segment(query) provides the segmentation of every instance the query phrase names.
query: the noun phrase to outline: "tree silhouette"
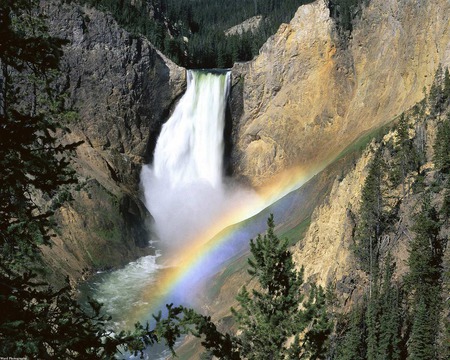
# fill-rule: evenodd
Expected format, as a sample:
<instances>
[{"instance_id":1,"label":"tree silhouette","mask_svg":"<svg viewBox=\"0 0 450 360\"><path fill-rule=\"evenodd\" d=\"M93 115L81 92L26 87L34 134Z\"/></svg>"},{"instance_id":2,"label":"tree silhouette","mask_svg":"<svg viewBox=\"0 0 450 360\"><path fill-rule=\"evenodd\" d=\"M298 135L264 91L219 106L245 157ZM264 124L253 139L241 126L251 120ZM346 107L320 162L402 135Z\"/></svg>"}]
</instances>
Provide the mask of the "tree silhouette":
<instances>
[{"instance_id":1,"label":"tree silhouette","mask_svg":"<svg viewBox=\"0 0 450 360\"><path fill-rule=\"evenodd\" d=\"M39 0L2 0L0 8L0 80L0 161L2 173L0 180L0 309L0 356L54 359L110 359L120 350L128 350L136 354L163 337L171 349L180 333L177 320L181 310L168 306L168 321L157 316L158 324L156 329L150 329L148 325L136 324L134 331L113 332L107 328L108 318L101 314L101 305L91 300L91 312L84 311L72 297L73 291L69 285L56 291L27 269L33 264L39 254L39 246L50 244L53 211L37 200L45 196L52 197L61 185L76 183L76 178L69 166L71 152L78 144L64 144L58 140L65 130L63 124L67 114L63 105L63 98L56 85L57 71L65 41L48 35L44 17L39 11Z\"/></svg>"}]
</instances>

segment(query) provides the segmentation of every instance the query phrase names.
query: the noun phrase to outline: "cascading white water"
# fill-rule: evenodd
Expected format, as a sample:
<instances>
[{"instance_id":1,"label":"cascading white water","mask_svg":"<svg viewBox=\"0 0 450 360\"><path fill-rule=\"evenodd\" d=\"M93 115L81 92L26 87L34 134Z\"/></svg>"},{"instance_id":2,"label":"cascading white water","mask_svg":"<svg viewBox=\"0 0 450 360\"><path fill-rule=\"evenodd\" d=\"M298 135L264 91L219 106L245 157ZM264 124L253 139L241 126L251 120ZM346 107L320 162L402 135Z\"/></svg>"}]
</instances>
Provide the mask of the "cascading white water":
<instances>
[{"instance_id":1,"label":"cascading white water","mask_svg":"<svg viewBox=\"0 0 450 360\"><path fill-rule=\"evenodd\" d=\"M188 71L187 76L188 80L187 89L169 120L164 125L156 145L153 164L144 166L141 175L141 181L144 191L146 205L155 220L156 230L163 243L168 246L178 246L181 242L199 233L216 216L223 210L225 192L222 179L224 146L223 139L225 120L225 112L230 81L230 73L210 73L202 71Z\"/></svg>"},{"instance_id":2,"label":"cascading white water","mask_svg":"<svg viewBox=\"0 0 450 360\"><path fill-rule=\"evenodd\" d=\"M229 73L222 74L188 71L187 76L188 80L187 91L180 101L173 114L163 127L155 149L153 169L155 177L166 180L173 188L191 184L200 180L207 182L216 188L220 185L222 178L223 136L225 117L225 111L229 82Z\"/></svg>"},{"instance_id":3,"label":"cascading white water","mask_svg":"<svg viewBox=\"0 0 450 360\"><path fill-rule=\"evenodd\" d=\"M166 180L171 187L178 187L191 184L200 180L205 181L215 188L219 187L222 180L223 132L225 121L225 111L230 73L221 74L187 71L188 84L186 92L170 118L163 127L155 149L153 169L155 177Z\"/></svg>"},{"instance_id":4,"label":"cascading white water","mask_svg":"<svg viewBox=\"0 0 450 360\"><path fill-rule=\"evenodd\" d=\"M217 219L221 220L213 233L206 233L206 242L218 231L254 215L263 209L263 203L253 191L243 188L229 179L225 180L222 175L223 161L223 137L225 117L225 110L230 83L230 73L215 74L189 71L187 91L180 100L173 114L163 127L155 149L153 164L144 166L141 175L141 184L144 190L146 205L154 218L156 229L161 240L161 252L156 256L148 256L131 263L124 268L110 273L99 274L88 286L85 292L105 304L105 308L120 328L128 324L152 319L150 314L164 309L164 303L182 304L186 306L194 306L204 284L233 257L241 254L248 244L248 240L264 229L267 213L263 212L246 225L237 226L224 243L220 244L198 262L190 256L184 256L187 249L193 245L190 241ZM179 264L183 272L191 267L182 267L183 262L196 263L184 278L167 292L168 285L174 278L170 270ZM149 359L165 359L165 349L152 346L152 350L144 356ZM241 207L252 211L236 212L235 217L229 214ZM277 212L277 208L271 208L271 212ZM193 246L196 255L199 248ZM135 358L128 353L130 359ZM290 202L288 208L293 208Z\"/></svg>"}]
</instances>

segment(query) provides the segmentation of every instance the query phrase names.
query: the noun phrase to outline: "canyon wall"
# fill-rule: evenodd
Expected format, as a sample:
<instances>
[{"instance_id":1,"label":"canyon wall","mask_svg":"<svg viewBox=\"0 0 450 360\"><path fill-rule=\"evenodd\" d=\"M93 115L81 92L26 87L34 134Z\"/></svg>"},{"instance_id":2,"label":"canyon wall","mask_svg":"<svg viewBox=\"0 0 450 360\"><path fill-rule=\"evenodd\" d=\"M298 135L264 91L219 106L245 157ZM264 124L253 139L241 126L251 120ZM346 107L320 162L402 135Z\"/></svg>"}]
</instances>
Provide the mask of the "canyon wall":
<instances>
[{"instance_id":1,"label":"canyon wall","mask_svg":"<svg viewBox=\"0 0 450 360\"><path fill-rule=\"evenodd\" d=\"M355 139L389 121L416 103L430 86L439 63L450 65L450 3L445 0L432 1L428 0L414 1L372 0L357 19L351 34L345 40L330 14L327 0L320 0L300 7L290 23L282 25L260 50L260 54L252 62L235 64L232 70L233 86L231 95L232 131L231 138L232 146L231 161L234 174L257 187L273 181L287 169L298 165L304 170L321 168L331 161ZM60 201L55 214L59 229L53 249L44 249L46 262L63 275L79 278L83 268L99 268L120 265L141 254L149 235L145 222L150 220L139 198L139 173L141 164L150 158L160 127L185 87L185 71L167 59L142 37L132 35L119 27L111 16L90 8L52 1L43 1L43 10L49 18L51 33L68 39L62 66L63 77L59 83L60 88L68 93L66 104L78 112L68 126L71 131L65 141L84 141L77 151L73 164L80 181L76 191L70 191L75 201ZM55 198L66 199L66 193L55 194Z\"/></svg>"},{"instance_id":2,"label":"canyon wall","mask_svg":"<svg viewBox=\"0 0 450 360\"><path fill-rule=\"evenodd\" d=\"M54 1L44 1L42 7L50 22L49 27L51 34L67 39L61 66L62 77L57 85L67 93L66 106L74 110L74 117L67 125L71 132L65 136L64 141L72 142L83 141L76 151L72 165L76 171L79 182L75 189L63 190L52 199L50 205L56 208L55 218L58 230L52 248L43 248L44 260L55 272L54 276L59 279L68 274L73 279L79 278L85 268L92 269L122 265L142 254L148 253L147 242L150 236L146 222L150 221L139 196L139 176L141 165L151 152L155 138L173 103L185 89L185 70L177 66L155 49L146 39L131 34L119 27L111 15L86 7ZM65 202L71 195L75 200Z\"/></svg>"},{"instance_id":3,"label":"canyon wall","mask_svg":"<svg viewBox=\"0 0 450 360\"><path fill-rule=\"evenodd\" d=\"M314 169L328 163L353 141L365 133L388 122L423 98L424 89L428 91L440 62L445 65L450 63L450 3L445 0L400 1L396 0L371 0L357 20L348 39L344 40L335 22L330 16L328 1L319 0L311 4L300 7L291 22L280 27L277 33L268 40L254 60L247 63L238 63L233 68L233 141L234 145L233 160L235 174L246 179L255 186L263 185L287 169L296 166L306 169Z\"/></svg>"}]
</instances>

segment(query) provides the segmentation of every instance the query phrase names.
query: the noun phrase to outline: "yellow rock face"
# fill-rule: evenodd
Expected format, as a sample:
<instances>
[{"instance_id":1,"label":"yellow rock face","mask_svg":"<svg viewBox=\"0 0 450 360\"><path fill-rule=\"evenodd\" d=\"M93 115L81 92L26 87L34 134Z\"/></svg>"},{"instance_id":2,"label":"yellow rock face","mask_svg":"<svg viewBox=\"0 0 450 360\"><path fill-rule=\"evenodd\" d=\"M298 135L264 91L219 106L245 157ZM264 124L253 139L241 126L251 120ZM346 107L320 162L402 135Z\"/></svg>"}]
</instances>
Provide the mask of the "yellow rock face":
<instances>
[{"instance_id":1,"label":"yellow rock face","mask_svg":"<svg viewBox=\"0 0 450 360\"><path fill-rule=\"evenodd\" d=\"M331 160L346 146L364 133L389 121L413 105L423 97L423 89L430 86L439 63L445 66L450 63L450 4L447 0L403 2L391 0L372 0L355 26L348 44L338 40L336 27L330 16L325 1L319 0L314 3L300 7L290 24L281 26L279 30L262 48L258 57L249 63L234 65L233 74L242 81L243 101L242 115L237 121L239 128L235 140L236 173L246 177L255 186L263 185L291 166L314 168Z\"/></svg>"},{"instance_id":2,"label":"yellow rock face","mask_svg":"<svg viewBox=\"0 0 450 360\"><path fill-rule=\"evenodd\" d=\"M315 209L311 219L311 224L304 238L295 248L293 252L295 261L299 266L303 265L305 270L305 279L314 279L319 285L326 286L329 281L333 282L341 279L355 269L355 264L351 248L350 250L354 222L352 213L357 213L361 198L361 194L373 155L370 151L366 151L357 162L354 168L340 181L336 179L326 202Z\"/></svg>"}]
</instances>

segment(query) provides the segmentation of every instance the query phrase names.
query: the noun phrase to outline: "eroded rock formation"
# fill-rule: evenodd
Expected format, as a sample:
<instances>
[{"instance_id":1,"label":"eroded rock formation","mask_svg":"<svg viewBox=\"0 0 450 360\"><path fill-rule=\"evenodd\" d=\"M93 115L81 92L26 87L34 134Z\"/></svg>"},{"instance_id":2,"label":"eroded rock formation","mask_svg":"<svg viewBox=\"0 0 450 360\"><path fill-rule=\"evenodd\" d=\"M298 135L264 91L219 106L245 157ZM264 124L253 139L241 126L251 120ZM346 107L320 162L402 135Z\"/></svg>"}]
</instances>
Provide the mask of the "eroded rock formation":
<instances>
[{"instance_id":1,"label":"eroded rock formation","mask_svg":"<svg viewBox=\"0 0 450 360\"><path fill-rule=\"evenodd\" d=\"M64 202L55 215L59 230L53 247L44 249L45 261L58 271L57 278L67 274L74 279L80 277L83 268L89 269L121 265L142 253L149 236L145 221L148 215L139 199L138 189L140 168L151 149L153 141L175 100L185 89L185 71L166 58L145 39L131 34L119 27L111 15L89 8L72 4L62 4L57 1L46 1L42 7L50 22L49 30L53 34L67 39L70 43L65 47L61 68L63 76L59 84L68 95L66 103L78 113L68 125L71 131L66 141L85 141L77 150L73 165L80 181L76 191L72 191L74 202Z\"/></svg>"},{"instance_id":2,"label":"eroded rock formation","mask_svg":"<svg viewBox=\"0 0 450 360\"><path fill-rule=\"evenodd\" d=\"M235 130L233 140L235 144L233 158L236 174L245 177L255 186L263 185L290 167L298 165L304 168L312 168L319 164L326 164L350 143L366 132L388 122L423 98L425 89L429 88L439 63L448 64L450 60L450 4L447 0L424 1L371 0L354 26L350 39L346 42L341 39L330 13L327 0L319 0L311 4L300 7L290 24L282 25L276 34L270 38L260 51L259 56L249 63L236 64L233 69L234 80L233 103L240 107L233 109Z\"/></svg>"}]
</instances>

